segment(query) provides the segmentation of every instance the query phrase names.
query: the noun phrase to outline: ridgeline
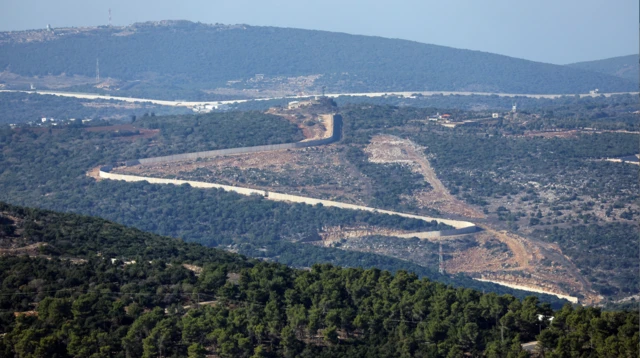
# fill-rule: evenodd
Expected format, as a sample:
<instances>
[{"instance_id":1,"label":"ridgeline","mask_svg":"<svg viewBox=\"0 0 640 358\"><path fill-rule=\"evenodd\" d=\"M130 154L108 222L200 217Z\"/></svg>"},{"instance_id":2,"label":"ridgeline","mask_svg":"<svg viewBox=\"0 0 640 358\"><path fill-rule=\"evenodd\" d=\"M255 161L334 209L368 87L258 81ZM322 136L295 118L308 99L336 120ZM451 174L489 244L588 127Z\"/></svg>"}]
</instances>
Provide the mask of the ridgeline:
<instances>
[{"instance_id":1,"label":"ridgeline","mask_svg":"<svg viewBox=\"0 0 640 358\"><path fill-rule=\"evenodd\" d=\"M586 93L596 88L603 92L638 91L636 82L610 75L476 51L465 50L394 39L309 30L241 25L208 25L183 21L164 21L133 24L125 27L73 28L5 33L0 33L0 67L7 70L3 78L8 88L27 89L29 81L38 83L39 89L52 88L91 92L113 93L151 98L196 100L233 99L245 88L264 93L278 88L288 93L309 92L320 93L324 85L331 92L429 91L472 91L540 94L545 93L575 94ZM96 85L97 60L102 83ZM8 74L23 76L17 80Z\"/></svg>"}]
</instances>

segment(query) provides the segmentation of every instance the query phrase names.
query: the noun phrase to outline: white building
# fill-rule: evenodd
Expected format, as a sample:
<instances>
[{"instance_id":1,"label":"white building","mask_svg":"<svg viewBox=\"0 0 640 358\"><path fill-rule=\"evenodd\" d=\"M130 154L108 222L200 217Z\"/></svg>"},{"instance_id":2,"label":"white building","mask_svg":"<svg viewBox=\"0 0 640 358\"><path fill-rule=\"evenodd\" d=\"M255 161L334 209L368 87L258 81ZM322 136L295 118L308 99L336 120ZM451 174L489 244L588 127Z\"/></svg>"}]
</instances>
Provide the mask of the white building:
<instances>
[{"instance_id":1,"label":"white building","mask_svg":"<svg viewBox=\"0 0 640 358\"><path fill-rule=\"evenodd\" d=\"M295 109L300 107L300 102L298 101L293 101L288 103L288 109Z\"/></svg>"}]
</instances>

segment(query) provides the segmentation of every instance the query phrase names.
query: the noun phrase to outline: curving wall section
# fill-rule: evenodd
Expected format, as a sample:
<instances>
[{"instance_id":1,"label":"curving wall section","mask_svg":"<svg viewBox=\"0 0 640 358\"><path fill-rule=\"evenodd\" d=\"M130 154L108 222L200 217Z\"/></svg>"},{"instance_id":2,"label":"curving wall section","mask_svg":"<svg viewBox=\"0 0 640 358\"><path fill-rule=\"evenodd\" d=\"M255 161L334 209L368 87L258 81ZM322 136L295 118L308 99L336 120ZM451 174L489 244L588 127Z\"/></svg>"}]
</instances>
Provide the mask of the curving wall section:
<instances>
[{"instance_id":1,"label":"curving wall section","mask_svg":"<svg viewBox=\"0 0 640 358\"><path fill-rule=\"evenodd\" d=\"M147 158L127 162L127 166L131 166L139 164L143 165L190 160L195 160L199 158L210 158L219 156L243 154L288 149L302 148L330 144L340 140L342 131L342 118L338 113L332 116L332 125L329 127L331 131L328 138L291 143L258 146L233 148L217 150L188 153L157 157Z\"/></svg>"},{"instance_id":2,"label":"curving wall section","mask_svg":"<svg viewBox=\"0 0 640 358\"><path fill-rule=\"evenodd\" d=\"M422 239L434 238L472 233L478 230L477 226L470 222L427 217L384 210L368 207L332 201L253 189L212 183L171 179L167 179L110 173L113 167L109 166L100 167L99 176L104 179L119 180L130 182L146 181L152 184L169 184L180 185L187 184L195 188L216 188L244 195L260 195L269 200L314 205L320 204L324 206L353 210L361 210L416 219L429 222L434 221L454 227L450 230L419 232L400 235L398 237L409 238L416 237ZM336 113L332 118L332 125L328 126L330 132L328 138L292 143L235 148L189 153L158 157L141 159L126 162L126 166L151 164L190 160L195 160L199 158L208 158L227 155L251 153L288 149L302 148L330 144L340 140L342 133L342 117Z\"/></svg>"},{"instance_id":3,"label":"curving wall section","mask_svg":"<svg viewBox=\"0 0 640 358\"><path fill-rule=\"evenodd\" d=\"M394 215L421 220L429 222L434 221L454 227L455 228L450 230L419 232L401 235L398 237L411 238L416 237L422 239L434 238L472 233L478 230L477 226L470 222L428 217L396 212L368 207L332 201L260 190L212 183L172 179L155 178L120 174L110 173L111 167L101 167L98 175L103 179L120 180L131 182L147 181L152 184L169 184L180 185L187 184L195 188L216 188L244 195L259 195L264 197L268 200L316 205L320 204L324 206L353 210L361 210L383 214Z\"/></svg>"}]
</instances>

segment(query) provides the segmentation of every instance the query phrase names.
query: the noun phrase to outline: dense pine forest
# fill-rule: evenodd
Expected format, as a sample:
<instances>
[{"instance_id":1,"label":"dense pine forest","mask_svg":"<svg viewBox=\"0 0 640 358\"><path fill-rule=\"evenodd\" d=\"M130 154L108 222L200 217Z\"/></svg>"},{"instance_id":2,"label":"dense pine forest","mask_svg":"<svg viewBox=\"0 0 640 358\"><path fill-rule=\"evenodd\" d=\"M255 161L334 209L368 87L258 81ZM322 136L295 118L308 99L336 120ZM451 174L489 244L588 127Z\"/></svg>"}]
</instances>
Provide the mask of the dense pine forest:
<instances>
[{"instance_id":1,"label":"dense pine forest","mask_svg":"<svg viewBox=\"0 0 640 358\"><path fill-rule=\"evenodd\" d=\"M536 349L547 357L636 357L638 353L638 315L634 312L603 312L599 309L567 306L555 311L532 296L520 301L509 295L484 294L470 289L456 289L400 270L394 274L376 269L345 269L329 265L316 265L307 270L295 270L280 264L250 260L238 255L143 232L100 219L0 204L0 277L2 284L0 295L0 355L23 357L126 357L179 356L202 357L212 354L224 357L445 357L483 356L492 357L526 357L520 343L536 340L540 342Z\"/></svg>"}]
</instances>

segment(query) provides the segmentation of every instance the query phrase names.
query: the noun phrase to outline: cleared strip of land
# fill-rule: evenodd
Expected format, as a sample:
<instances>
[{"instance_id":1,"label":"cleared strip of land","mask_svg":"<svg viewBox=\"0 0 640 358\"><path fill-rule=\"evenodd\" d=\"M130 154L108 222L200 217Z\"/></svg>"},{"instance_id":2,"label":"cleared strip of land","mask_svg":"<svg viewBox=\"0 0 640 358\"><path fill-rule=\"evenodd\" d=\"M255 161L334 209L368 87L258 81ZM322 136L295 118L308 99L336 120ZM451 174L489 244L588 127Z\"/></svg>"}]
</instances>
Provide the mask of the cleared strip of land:
<instances>
[{"instance_id":1,"label":"cleared strip of land","mask_svg":"<svg viewBox=\"0 0 640 358\"><path fill-rule=\"evenodd\" d=\"M252 101L259 101L279 99L296 99L312 97L308 95L247 99L230 100L220 101L175 101L115 96L86 93L81 93L50 91L0 90L0 92L16 92L29 93L86 99L96 99L113 100L129 102L144 102L167 106L188 107L192 107L210 104L215 105L242 103ZM443 95L448 96L454 95L469 96L473 95L488 96L511 97L546 98L551 99L573 95L567 94L524 94L502 93L476 92L436 91L405 91L401 92L379 92L357 93L344 93L326 94L327 97L334 98L342 96L367 97L399 96L408 97L418 94L425 96ZM636 95L640 92L623 92L619 93L599 93L596 95L608 97L620 94L629 94ZM580 97L589 97L595 95L589 94L579 94Z\"/></svg>"}]
</instances>

